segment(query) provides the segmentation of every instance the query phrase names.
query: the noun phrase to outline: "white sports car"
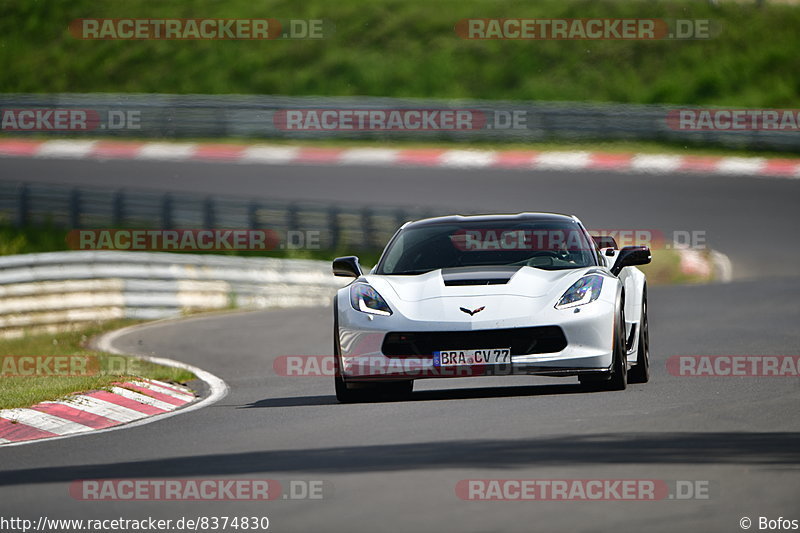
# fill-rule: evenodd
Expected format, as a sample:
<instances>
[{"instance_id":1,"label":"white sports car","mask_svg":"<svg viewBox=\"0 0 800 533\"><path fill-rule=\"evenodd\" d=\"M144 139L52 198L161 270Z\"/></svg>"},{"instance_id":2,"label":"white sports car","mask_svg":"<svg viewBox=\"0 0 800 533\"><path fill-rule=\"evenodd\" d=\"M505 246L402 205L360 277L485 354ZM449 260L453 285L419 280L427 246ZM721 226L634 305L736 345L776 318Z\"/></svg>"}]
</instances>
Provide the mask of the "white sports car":
<instances>
[{"instance_id":1,"label":"white sports car","mask_svg":"<svg viewBox=\"0 0 800 533\"><path fill-rule=\"evenodd\" d=\"M339 402L363 401L381 393L409 394L416 378L519 374L554 376L577 376L582 385L620 391L630 382L648 382L649 361L646 276L634 266L649 263L652 257L647 246L630 246L619 250L612 237L592 237L577 217L542 213L524 213L515 215L449 216L406 223L393 236L373 270L363 274L357 256L343 257L333 260L333 274L355 278L353 282L339 290L334 300L335 391Z\"/></svg>"}]
</instances>

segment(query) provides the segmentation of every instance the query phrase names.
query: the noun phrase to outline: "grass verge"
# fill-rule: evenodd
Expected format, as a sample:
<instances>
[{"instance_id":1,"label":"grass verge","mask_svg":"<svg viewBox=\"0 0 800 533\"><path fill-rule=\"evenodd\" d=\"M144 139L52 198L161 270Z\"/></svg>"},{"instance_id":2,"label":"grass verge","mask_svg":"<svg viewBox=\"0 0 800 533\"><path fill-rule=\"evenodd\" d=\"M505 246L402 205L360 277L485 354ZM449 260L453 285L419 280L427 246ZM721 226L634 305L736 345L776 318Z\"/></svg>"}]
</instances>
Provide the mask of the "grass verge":
<instances>
[{"instance_id":1,"label":"grass verge","mask_svg":"<svg viewBox=\"0 0 800 533\"><path fill-rule=\"evenodd\" d=\"M109 92L377 96L688 104L757 107L793 107L796 103L800 16L799 7L768 2L725 3L682 0L647 1L569 0L511 0L500 2L485 0L339 0L273 0L269 2L199 0L189 3L167 0L161 2L98 0L6 2L0 2L0 64L5 65L0 84L1 92ZM81 40L70 34L69 25L74 19L91 18L236 18L319 19L336 28L322 39L228 40ZM537 19L642 18L708 20L714 29L712 38L693 40L464 40L453 29L462 18L533 18Z\"/></svg>"},{"instance_id":2,"label":"grass verge","mask_svg":"<svg viewBox=\"0 0 800 533\"><path fill-rule=\"evenodd\" d=\"M144 378L181 383L195 379L195 375L186 370L155 364L141 359L88 350L85 346L88 338L135 323L130 320L108 322L80 330L51 334L37 334L15 339L0 339L0 363L0 409L31 406L42 401L58 399L75 393L108 388L115 382L136 378ZM19 376L31 368L15 356L38 356L38 362L49 356L77 356L70 361L87 360L86 372L59 371L48 362L47 368L55 368L58 375ZM69 376L65 373L94 374ZM46 373L43 366L34 372ZM58 360L64 361L66 357Z\"/></svg>"}]
</instances>

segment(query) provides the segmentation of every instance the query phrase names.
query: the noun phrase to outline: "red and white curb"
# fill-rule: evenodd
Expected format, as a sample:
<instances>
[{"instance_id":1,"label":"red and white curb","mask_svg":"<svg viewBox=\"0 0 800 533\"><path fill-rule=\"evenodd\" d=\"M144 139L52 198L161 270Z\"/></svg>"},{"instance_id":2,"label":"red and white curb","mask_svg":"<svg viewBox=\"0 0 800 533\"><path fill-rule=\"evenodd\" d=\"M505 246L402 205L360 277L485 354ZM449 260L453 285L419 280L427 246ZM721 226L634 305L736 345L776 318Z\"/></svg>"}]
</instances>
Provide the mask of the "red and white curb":
<instances>
[{"instance_id":1,"label":"red and white curb","mask_svg":"<svg viewBox=\"0 0 800 533\"><path fill-rule=\"evenodd\" d=\"M138 380L117 383L108 390L100 390L70 396L62 400L42 402L31 407L0 410L0 444L23 442L89 432L124 424L152 416L173 411L196 400L195 394L185 387L154 380Z\"/></svg>"},{"instance_id":2,"label":"red and white curb","mask_svg":"<svg viewBox=\"0 0 800 533\"><path fill-rule=\"evenodd\" d=\"M0 447L15 446L130 428L146 424L206 407L224 398L229 391L227 384L220 378L200 368L175 360L137 354L136 357L158 364L188 370L208 386L208 394L201 398L185 387L154 380L139 379L115 384L110 391L102 390L73 395L57 401L43 402L32 407L0 410ZM120 336L177 319L167 319L120 329L102 336L96 343L96 349L109 353L128 355L113 346L113 341Z\"/></svg>"},{"instance_id":3,"label":"red and white curb","mask_svg":"<svg viewBox=\"0 0 800 533\"><path fill-rule=\"evenodd\" d=\"M654 174L675 173L689 173L794 178L800 178L800 158L727 157L608 153L581 151L479 150L425 149L342 148L308 147L277 145L262 145L112 141L0 139L0 156L18 157L108 160L118 159L164 161L210 161L258 164L359 165L458 168L494 168L577 171L582 170L648 173Z\"/></svg>"}]
</instances>

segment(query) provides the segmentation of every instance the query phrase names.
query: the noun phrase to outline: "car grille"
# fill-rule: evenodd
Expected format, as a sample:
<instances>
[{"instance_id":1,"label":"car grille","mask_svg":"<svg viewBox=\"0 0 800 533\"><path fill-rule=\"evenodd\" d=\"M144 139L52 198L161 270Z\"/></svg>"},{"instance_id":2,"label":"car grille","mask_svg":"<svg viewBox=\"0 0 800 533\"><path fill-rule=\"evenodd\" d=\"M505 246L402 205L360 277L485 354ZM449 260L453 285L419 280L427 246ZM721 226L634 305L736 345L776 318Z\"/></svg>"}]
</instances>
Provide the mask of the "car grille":
<instances>
[{"instance_id":1,"label":"car grille","mask_svg":"<svg viewBox=\"0 0 800 533\"><path fill-rule=\"evenodd\" d=\"M520 355L540 353L551 353L560 351L566 347L567 342L561 328L557 326L541 326L537 327L497 329L489 330L419 332L390 332L385 336L382 348L383 355L394 357L432 356L434 351L464 349L511 348L511 355Z\"/></svg>"}]
</instances>

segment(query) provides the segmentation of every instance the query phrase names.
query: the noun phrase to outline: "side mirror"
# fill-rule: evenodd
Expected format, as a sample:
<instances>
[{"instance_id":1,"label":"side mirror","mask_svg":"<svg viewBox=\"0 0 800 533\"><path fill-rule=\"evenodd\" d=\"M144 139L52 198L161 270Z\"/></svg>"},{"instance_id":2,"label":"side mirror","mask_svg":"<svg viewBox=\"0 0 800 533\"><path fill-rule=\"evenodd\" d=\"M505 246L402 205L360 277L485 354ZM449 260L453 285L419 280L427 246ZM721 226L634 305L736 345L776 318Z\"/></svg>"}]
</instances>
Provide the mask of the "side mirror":
<instances>
[{"instance_id":1,"label":"side mirror","mask_svg":"<svg viewBox=\"0 0 800 533\"><path fill-rule=\"evenodd\" d=\"M333 260L332 267L334 276L359 278L362 273L358 257L354 256L347 256L345 257L340 257Z\"/></svg>"},{"instance_id":2,"label":"side mirror","mask_svg":"<svg viewBox=\"0 0 800 533\"><path fill-rule=\"evenodd\" d=\"M611 273L617 276L624 267L631 266L649 264L651 261L651 253L649 247L645 246L628 246L621 249L618 254L616 261L611 269Z\"/></svg>"}]
</instances>

